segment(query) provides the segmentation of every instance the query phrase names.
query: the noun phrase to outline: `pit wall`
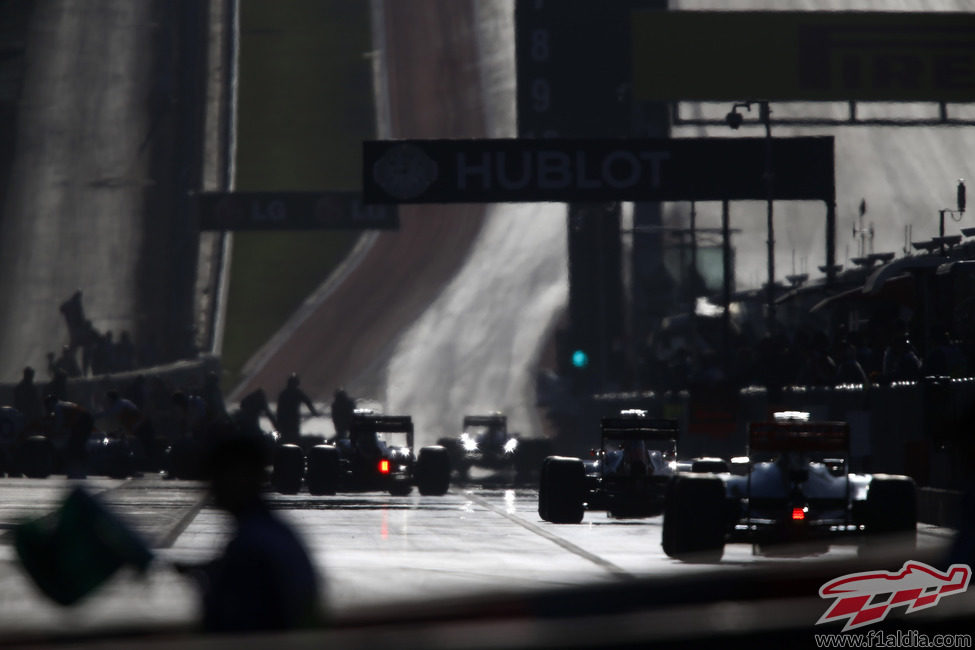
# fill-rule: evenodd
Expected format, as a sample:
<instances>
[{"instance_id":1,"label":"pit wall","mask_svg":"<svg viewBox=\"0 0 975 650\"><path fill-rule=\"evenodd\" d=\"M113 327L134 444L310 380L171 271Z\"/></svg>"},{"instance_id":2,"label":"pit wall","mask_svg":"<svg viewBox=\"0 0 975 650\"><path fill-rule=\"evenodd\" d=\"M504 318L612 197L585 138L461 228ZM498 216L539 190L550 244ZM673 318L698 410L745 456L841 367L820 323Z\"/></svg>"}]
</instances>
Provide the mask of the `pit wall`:
<instances>
[{"instance_id":1,"label":"pit wall","mask_svg":"<svg viewBox=\"0 0 975 650\"><path fill-rule=\"evenodd\" d=\"M172 392L179 390L198 393L208 372L220 373L219 357L205 355L196 359L179 361L169 364L128 372L90 377L69 379L67 389L67 399L83 406L96 414L104 408L105 393L110 390L118 390L123 396L127 396L139 377L143 377L142 388L139 395L142 401L143 411L150 419L157 434L168 437L173 428ZM0 384L0 405L12 405L15 383ZM39 382L34 379L42 396L47 382Z\"/></svg>"}]
</instances>

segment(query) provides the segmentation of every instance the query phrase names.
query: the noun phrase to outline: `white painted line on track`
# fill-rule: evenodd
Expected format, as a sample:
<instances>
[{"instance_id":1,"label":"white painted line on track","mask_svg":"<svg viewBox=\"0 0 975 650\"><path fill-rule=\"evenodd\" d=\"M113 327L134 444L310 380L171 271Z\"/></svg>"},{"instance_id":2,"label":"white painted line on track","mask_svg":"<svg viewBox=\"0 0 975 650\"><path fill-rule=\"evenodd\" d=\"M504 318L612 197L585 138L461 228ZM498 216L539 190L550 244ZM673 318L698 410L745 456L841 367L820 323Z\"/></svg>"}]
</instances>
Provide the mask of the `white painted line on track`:
<instances>
[{"instance_id":1,"label":"white painted line on track","mask_svg":"<svg viewBox=\"0 0 975 650\"><path fill-rule=\"evenodd\" d=\"M957 535L957 531L953 529L920 523L917 524L917 533L939 538L952 539Z\"/></svg>"},{"instance_id":2,"label":"white painted line on track","mask_svg":"<svg viewBox=\"0 0 975 650\"><path fill-rule=\"evenodd\" d=\"M205 504L209 501L209 495L204 492L181 516L177 522L170 528L166 532L153 546L160 549L170 548L189 525L196 517Z\"/></svg>"},{"instance_id":3,"label":"white painted line on track","mask_svg":"<svg viewBox=\"0 0 975 650\"><path fill-rule=\"evenodd\" d=\"M466 491L465 495L476 503L542 537L556 544L566 550L593 563L620 578L627 579L635 577L631 573L613 563L578 546L561 537L555 535L538 525L514 514L508 512L470 491Z\"/></svg>"}]
</instances>

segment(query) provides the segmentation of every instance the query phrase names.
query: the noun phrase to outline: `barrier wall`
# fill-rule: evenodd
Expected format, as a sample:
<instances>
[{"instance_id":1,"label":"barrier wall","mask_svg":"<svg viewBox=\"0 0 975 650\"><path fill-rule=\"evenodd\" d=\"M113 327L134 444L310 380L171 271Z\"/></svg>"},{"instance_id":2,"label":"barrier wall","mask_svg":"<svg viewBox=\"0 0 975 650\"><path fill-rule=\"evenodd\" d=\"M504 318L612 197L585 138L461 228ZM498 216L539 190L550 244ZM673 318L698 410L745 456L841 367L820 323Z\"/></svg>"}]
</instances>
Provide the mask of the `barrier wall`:
<instances>
[{"instance_id":1,"label":"barrier wall","mask_svg":"<svg viewBox=\"0 0 975 650\"><path fill-rule=\"evenodd\" d=\"M150 419L157 434L167 436L171 428L172 409L171 398L173 392L178 389L196 391L203 385L206 374L211 371L220 374L219 358L207 354L196 359L180 361L165 365L108 375L68 379L67 398L96 413L104 408L105 392L113 389L125 394L137 379L142 378L143 411ZM12 405L15 383L0 384L0 404ZM46 382L36 382L39 391L43 393Z\"/></svg>"}]
</instances>

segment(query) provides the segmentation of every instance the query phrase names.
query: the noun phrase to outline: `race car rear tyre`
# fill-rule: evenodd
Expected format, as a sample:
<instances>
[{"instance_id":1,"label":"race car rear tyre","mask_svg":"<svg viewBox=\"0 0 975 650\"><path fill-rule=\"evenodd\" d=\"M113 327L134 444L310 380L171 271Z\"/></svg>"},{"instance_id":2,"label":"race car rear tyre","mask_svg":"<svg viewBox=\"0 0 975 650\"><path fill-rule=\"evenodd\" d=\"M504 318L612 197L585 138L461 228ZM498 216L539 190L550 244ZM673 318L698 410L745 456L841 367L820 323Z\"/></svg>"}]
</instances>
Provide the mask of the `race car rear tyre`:
<instances>
[{"instance_id":1,"label":"race car rear tyre","mask_svg":"<svg viewBox=\"0 0 975 650\"><path fill-rule=\"evenodd\" d=\"M441 446L428 446L420 449L415 468L416 484L421 495L444 495L449 489L451 467L448 450Z\"/></svg>"},{"instance_id":2,"label":"race car rear tyre","mask_svg":"<svg viewBox=\"0 0 975 650\"><path fill-rule=\"evenodd\" d=\"M55 453L54 446L46 436L35 435L27 438L21 446L19 455L19 469L24 476L30 478L47 478L54 472L55 462Z\"/></svg>"},{"instance_id":3,"label":"race car rear tyre","mask_svg":"<svg viewBox=\"0 0 975 650\"><path fill-rule=\"evenodd\" d=\"M889 541L898 544L900 548L915 548L916 542L917 508L915 483L911 477L878 474L873 476L869 486L864 514L864 522L866 529L866 546L873 546L877 542Z\"/></svg>"},{"instance_id":4,"label":"race car rear tyre","mask_svg":"<svg viewBox=\"0 0 975 650\"><path fill-rule=\"evenodd\" d=\"M272 478L272 485L275 490L283 494L296 494L300 489L304 471L304 456L298 444L281 444L275 449Z\"/></svg>"},{"instance_id":5,"label":"race car rear tyre","mask_svg":"<svg viewBox=\"0 0 975 650\"><path fill-rule=\"evenodd\" d=\"M306 481L310 495L334 495L338 488L340 469L339 453L336 447L328 445L315 445L309 451L307 462L307 470Z\"/></svg>"},{"instance_id":6,"label":"race car rear tyre","mask_svg":"<svg viewBox=\"0 0 975 650\"><path fill-rule=\"evenodd\" d=\"M549 456L542 464L539 486L539 515L543 520L559 524L580 523L584 518L585 480L585 470L582 460L575 458Z\"/></svg>"},{"instance_id":7,"label":"race car rear tyre","mask_svg":"<svg viewBox=\"0 0 975 650\"><path fill-rule=\"evenodd\" d=\"M716 562L723 556L726 528L724 483L719 477L703 474L681 474L672 478L668 485L665 504L662 537L663 550L668 556L686 561L703 562Z\"/></svg>"}]
</instances>

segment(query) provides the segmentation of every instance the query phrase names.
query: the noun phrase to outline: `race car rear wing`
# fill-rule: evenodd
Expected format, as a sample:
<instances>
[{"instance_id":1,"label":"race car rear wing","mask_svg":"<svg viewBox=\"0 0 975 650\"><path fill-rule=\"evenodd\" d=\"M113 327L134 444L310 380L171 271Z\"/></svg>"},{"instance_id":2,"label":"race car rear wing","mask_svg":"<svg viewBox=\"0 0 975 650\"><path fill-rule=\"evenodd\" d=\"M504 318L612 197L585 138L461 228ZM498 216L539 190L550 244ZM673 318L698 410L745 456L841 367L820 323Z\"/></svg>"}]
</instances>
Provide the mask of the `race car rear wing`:
<instances>
[{"instance_id":1,"label":"race car rear wing","mask_svg":"<svg viewBox=\"0 0 975 650\"><path fill-rule=\"evenodd\" d=\"M816 421L794 422L776 422L765 421L749 423L749 454L756 451L765 452L799 451L808 452L828 452L849 453L850 445L850 434L849 425L845 422Z\"/></svg>"},{"instance_id":2,"label":"race car rear wing","mask_svg":"<svg viewBox=\"0 0 975 650\"><path fill-rule=\"evenodd\" d=\"M677 420L657 418L607 417L601 419L601 431L603 436L615 439L644 439L677 440L679 432L679 424Z\"/></svg>"},{"instance_id":3,"label":"race car rear wing","mask_svg":"<svg viewBox=\"0 0 975 650\"><path fill-rule=\"evenodd\" d=\"M463 418L463 426L465 429L470 426L489 426L499 424L506 427L506 416L502 415L470 415Z\"/></svg>"},{"instance_id":4,"label":"race car rear wing","mask_svg":"<svg viewBox=\"0 0 975 650\"><path fill-rule=\"evenodd\" d=\"M411 416L400 416L369 414L357 414L353 416L350 428L353 432L376 433L403 433L407 435L408 446L412 449L414 438L414 429Z\"/></svg>"}]
</instances>

